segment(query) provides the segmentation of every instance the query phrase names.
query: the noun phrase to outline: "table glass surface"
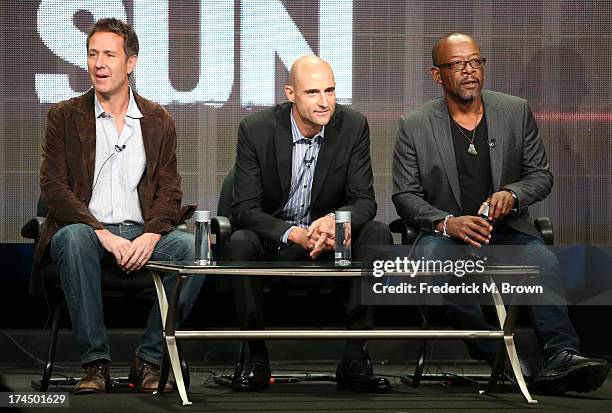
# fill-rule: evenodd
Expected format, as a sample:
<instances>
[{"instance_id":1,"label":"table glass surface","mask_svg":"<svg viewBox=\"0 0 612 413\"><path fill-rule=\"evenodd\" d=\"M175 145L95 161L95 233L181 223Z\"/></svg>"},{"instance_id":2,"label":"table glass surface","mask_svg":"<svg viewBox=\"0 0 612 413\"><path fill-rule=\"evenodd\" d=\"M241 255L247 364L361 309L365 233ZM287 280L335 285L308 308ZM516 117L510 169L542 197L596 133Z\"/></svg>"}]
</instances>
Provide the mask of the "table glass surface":
<instances>
[{"instance_id":1,"label":"table glass surface","mask_svg":"<svg viewBox=\"0 0 612 413\"><path fill-rule=\"evenodd\" d=\"M200 270L208 272L216 270L224 271L241 270L267 270L271 271L294 270L313 273L334 271L335 272L349 272L353 273L364 270L369 273L373 271L371 263L361 262L352 262L348 265L337 265L333 262L327 261L308 261L304 262L300 261L213 261L209 264L203 265L196 264L192 261L148 261L147 268L155 270L165 269L178 271L193 270ZM539 272L539 267L535 266L519 265L485 265L483 273L473 273L470 275L506 275L513 274L534 275ZM448 272L428 271L419 271L419 275L448 275ZM385 275L401 275L397 273L389 273Z\"/></svg>"},{"instance_id":2,"label":"table glass surface","mask_svg":"<svg viewBox=\"0 0 612 413\"><path fill-rule=\"evenodd\" d=\"M335 265L334 262L328 262L308 261L304 262L298 261L213 261L209 264L203 265L196 264L192 261L149 261L146 265L169 267L180 269L201 269L206 268L229 269L307 269L315 271L318 270L331 270L348 271L359 270L370 267L366 263L358 262L352 262L348 265Z\"/></svg>"}]
</instances>

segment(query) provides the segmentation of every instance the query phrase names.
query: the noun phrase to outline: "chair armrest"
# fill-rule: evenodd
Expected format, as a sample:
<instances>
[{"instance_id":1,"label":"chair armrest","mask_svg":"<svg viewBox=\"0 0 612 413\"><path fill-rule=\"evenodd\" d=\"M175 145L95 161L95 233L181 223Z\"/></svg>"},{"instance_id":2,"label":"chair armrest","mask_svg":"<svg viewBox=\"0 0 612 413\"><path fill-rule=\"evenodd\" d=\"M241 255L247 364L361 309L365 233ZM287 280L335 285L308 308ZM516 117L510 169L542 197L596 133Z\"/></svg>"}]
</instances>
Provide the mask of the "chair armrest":
<instances>
[{"instance_id":1,"label":"chair armrest","mask_svg":"<svg viewBox=\"0 0 612 413\"><path fill-rule=\"evenodd\" d=\"M403 220L399 218L392 221L389 225L390 231L393 233L404 234L405 230L405 224Z\"/></svg>"},{"instance_id":2,"label":"chair armrest","mask_svg":"<svg viewBox=\"0 0 612 413\"><path fill-rule=\"evenodd\" d=\"M232 228L230 220L226 217L222 216L216 216L211 219L211 233L216 235L216 244L219 252L223 247L224 245L230 237L232 232Z\"/></svg>"},{"instance_id":3,"label":"chair armrest","mask_svg":"<svg viewBox=\"0 0 612 413\"><path fill-rule=\"evenodd\" d=\"M415 241L419 235L420 231L407 223L401 219L397 219L392 222L389 225L391 232L401 234L401 239L402 245L412 245Z\"/></svg>"},{"instance_id":4,"label":"chair armrest","mask_svg":"<svg viewBox=\"0 0 612 413\"><path fill-rule=\"evenodd\" d=\"M25 238L30 239L36 240L40 234L42 226L45 220L45 217L35 217L30 220L24 224L21 230L21 236Z\"/></svg>"},{"instance_id":5,"label":"chair armrest","mask_svg":"<svg viewBox=\"0 0 612 413\"><path fill-rule=\"evenodd\" d=\"M540 233L544 241L548 245L554 245L554 239L553 228L552 223L549 217L541 217L535 219L534 223L537 229Z\"/></svg>"}]
</instances>

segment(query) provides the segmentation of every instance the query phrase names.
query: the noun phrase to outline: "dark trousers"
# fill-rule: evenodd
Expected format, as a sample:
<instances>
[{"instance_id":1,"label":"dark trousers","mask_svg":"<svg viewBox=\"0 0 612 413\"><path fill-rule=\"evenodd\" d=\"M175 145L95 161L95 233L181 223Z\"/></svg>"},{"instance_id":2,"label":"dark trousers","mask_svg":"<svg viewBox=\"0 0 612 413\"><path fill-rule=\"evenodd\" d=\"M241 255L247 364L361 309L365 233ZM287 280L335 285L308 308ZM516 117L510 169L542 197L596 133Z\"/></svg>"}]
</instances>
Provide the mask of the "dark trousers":
<instances>
[{"instance_id":1,"label":"dark trousers","mask_svg":"<svg viewBox=\"0 0 612 413\"><path fill-rule=\"evenodd\" d=\"M251 230L238 230L233 233L225 246L224 260L229 261L311 261L308 251L296 244L280 248L267 245ZM240 328L245 329L261 329L265 327L263 308L263 277L259 276L230 277L230 282L236 311ZM366 246L371 245L391 245L393 241L388 226L376 221L369 221L352 235L353 260L358 261L369 261L372 253ZM372 306L361 306L360 277L353 277L349 280L344 280L348 285L340 283L347 289L346 307L347 329L373 329L374 313ZM333 261L333 253L326 253L319 256L318 260Z\"/></svg>"},{"instance_id":2,"label":"dark trousers","mask_svg":"<svg viewBox=\"0 0 612 413\"><path fill-rule=\"evenodd\" d=\"M580 342L569 318L566 305L547 304L543 301L547 298L543 297L540 303L528 306L529 315L540 346L543 350L545 360L563 350L579 351ZM540 271L538 278L542 284L553 290L563 294L563 286L560 279L560 265L557 258L540 239L507 228L501 231L493 231L491 245L522 246L507 264L518 265L539 265ZM453 305L444 307L444 313L451 324L457 329L482 330L490 330L494 328L486 322L481 306L476 305ZM457 251L466 244L456 240L438 235L425 234L418 240L417 247L418 257L433 258L437 259L444 258L456 259ZM478 359L493 359L500 345L498 341L470 340L467 343L472 357Z\"/></svg>"}]
</instances>

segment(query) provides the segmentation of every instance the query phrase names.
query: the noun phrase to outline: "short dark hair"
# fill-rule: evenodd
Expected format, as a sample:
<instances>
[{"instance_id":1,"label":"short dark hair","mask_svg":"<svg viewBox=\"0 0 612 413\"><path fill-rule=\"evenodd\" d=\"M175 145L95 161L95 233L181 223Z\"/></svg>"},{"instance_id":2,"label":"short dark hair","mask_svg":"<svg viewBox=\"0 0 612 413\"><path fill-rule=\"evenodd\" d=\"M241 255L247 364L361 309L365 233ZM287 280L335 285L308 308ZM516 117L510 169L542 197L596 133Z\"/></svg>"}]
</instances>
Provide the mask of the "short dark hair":
<instances>
[{"instance_id":1,"label":"short dark hair","mask_svg":"<svg viewBox=\"0 0 612 413\"><path fill-rule=\"evenodd\" d=\"M117 34L123 37L124 41L124 51L128 58L135 55L137 56L139 52L139 44L137 35L134 30L130 25L119 19L113 18L102 18L95 22L90 28L87 37L86 47L88 51L91 37L98 32L109 32Z\"/></svg>"},{"instance_id":2,"label":"short dark hair","mask_svg":"<svg viewBox=\"0 0 612 413\"><path fill-rule=\"evenodd\" d=\"M459 32L454 32L446 35L442 37L436 42L432 48L431 53L432 59L432 63L434 66L438 63L437 58L438 53L440 45L447 40L452 37L466 37L471 39L475 42L476 42L474 38L470 35L465 33Z\"/></svg>"}]
</instances>

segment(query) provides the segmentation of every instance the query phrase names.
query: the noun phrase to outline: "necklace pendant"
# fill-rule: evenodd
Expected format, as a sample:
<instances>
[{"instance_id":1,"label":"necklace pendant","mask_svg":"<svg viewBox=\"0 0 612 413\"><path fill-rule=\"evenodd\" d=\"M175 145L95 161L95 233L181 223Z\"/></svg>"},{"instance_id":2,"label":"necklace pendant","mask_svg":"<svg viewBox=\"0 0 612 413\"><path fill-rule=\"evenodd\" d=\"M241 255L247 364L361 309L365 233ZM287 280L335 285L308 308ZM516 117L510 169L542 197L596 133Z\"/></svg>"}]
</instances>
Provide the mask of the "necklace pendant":
<instances>
[{"instance_id":1,"label":"necklace pendant","mask_svg":"<svg viewBox=\"0 0 612 413\"><path fill-rule=\"evenodd\" d=\"M473 143L470 143L468 148L467 153L473 156L477 155L478 153Z\"/></svg>"}]
</instances>

